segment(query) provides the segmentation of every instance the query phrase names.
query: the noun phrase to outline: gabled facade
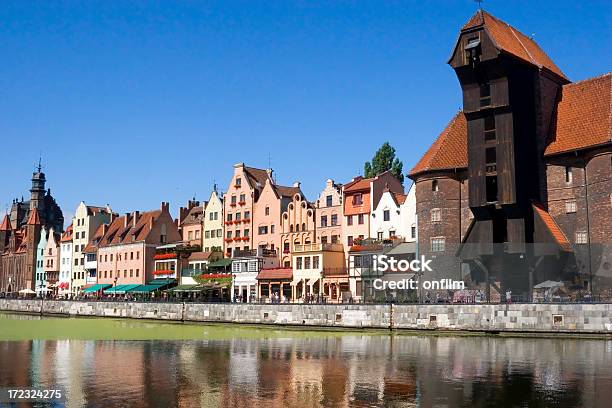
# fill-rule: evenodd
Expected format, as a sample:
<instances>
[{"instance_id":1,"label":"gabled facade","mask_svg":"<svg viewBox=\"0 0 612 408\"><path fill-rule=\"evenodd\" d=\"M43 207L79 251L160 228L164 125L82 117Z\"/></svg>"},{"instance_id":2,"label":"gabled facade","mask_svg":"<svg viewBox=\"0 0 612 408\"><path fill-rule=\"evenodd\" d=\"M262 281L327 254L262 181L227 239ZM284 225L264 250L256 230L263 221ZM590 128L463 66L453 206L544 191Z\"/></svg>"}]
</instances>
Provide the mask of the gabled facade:
<instances>
[{"instance_id":1,"label":"gabled facade","mask_svg":"<svg viewBox=\"0 0 612 408\"><path fill-rule=\"evenodd\" d=\"M254 168L245 166L244 163L239 163L234 166L234 173L232 177L223 199L225 224L224 251L227 257L231 257L235 249L244 250L248 250L253 248L253 215L255 207L255 203L259 200L260 195L267 181L272 181L272 171Z\"/></svg>"},{"instance_id":2,"label":"gabled facade","mask_svg":"<svg viewBox=\"0 0 612 408\"><path fill-rule=\"evenodd\" d=\"M86 259L84 250L90 241L94 233L101 224L110 222L112 212L108 205L105 207L87 205L82 201L75 211L72 223L73 227L73 246L72 285L72 292L75 296L86 285L96 283L97 277L91 274L91 270L87 274L85 268L85 263Z\"/></svg>"},{"instance_id":3,"label":"gabled facade","mask_svg":"<svg viewBox=\"0 0 612 408\"><path fill-rule=\"evenodd\" d=\"M58 293L58 285L60 270L60 242L61 236L55 232L53 228L50 228L48 236L43 258L44 262L44 271L46 284L48 288L50 288L51 293L56 294Z\"/></svg>"},{"instance_id":4,"label":"gabled facade","mask_svg":"<svg viewBox=\"0 0 612 408\"><path fill-rule=\"evenodd\" d=\"M60 241L60 270L58 284L58 294L61 296L68 296L70 293L72 274L72 240L73 234L72 223L62 235Z\"/></svg>"},{"instance_id":5,"label":"gabled facade","mask_svg":"<svg viewBox=\"0 0 612 408\"><path fill-rule=\"evenodd\" d=\"M292 267L292 254L296 246L314 243L316 239L316 215L314 205L307 200L301 192L297 192L292 196L292 201L288 204L287 209L282 215L281 220L281 240L282 246L281 261L281 265L286 268Z\"/></svg>"},{"instance_id":6,"label":"gabled facade","mask_svg":"<svg viewBox=\"0 0 612 408\"><path fill-rule=\"evenodd\" d=\"M204 227L202 248L204 252L213 252L216 250L223 250L224 243L223 238L224 240L224 214L222 194L217 193L216 184L205 207L204 218Z\"/></svg>"},{"instance_id":7,"label":"gabled facade","mask_svg":"<svg viewBox=\"0 0 612 408\"><path fill-rule=\"evenodd\" d=\"M198 248L201 250L203 242L204 216L204 209L207 203L205 202L201 206L199 202L194 199L189 201L187 207L181 207L179 210L179 216L178 221L183 242L190 245Z\"/></svg>"},{"instance_id":8,"label":"gabled facade","mask_svg":"<svg viewBox=\"0 0 612 408\"><path fill-rule=\"evenodd\" d=\"M375 177L366 179L360 176L355 178L343 186L343 194L344 224L342 229L343 237L343 243L347 252L355 240L370 238L373 233L371 219L372 211L377 207L380 200L385 189L395 193L404 193L403 185L388 171Z\"/></svg>"},{"instance_id":9,"label":"gabled facade","mask_svg":"<svg viewBox=\"0 0 612 408\"><path fill-rule=\"evenodd\" d=\"M400 238L408 242L416 241L416 202L415 187L413 183L407 195L393 192L386 188L383 193L379 202L372 214L372 234L377 240Z\"/></svg>"},{"instance_id":10,"label":"gabled facade","mask_svg":"<svg viewBox=\"0 0 612 408\"><path fill-rule=\"evenodd\" d=\"M342 191L342 186L335 183L332 179L328 179L324 188L315 204L316 210L316 242L321 243L338 243L342 244L343 210Z\"/></svg>"},{"instance_id":11,"label":"gabled facade","mask_svg":"<svg viewBox=\"0 0 612 408\"><path fill-rule=\"evenodd\" d=\"M47 283L45 270L44 265L44 258L45 250L47 246L47 242L51 229L52 228L42 228L39 238L36 248L35 290L38 295L46 295L48 283Z\"/></svg>"}]
</instances>

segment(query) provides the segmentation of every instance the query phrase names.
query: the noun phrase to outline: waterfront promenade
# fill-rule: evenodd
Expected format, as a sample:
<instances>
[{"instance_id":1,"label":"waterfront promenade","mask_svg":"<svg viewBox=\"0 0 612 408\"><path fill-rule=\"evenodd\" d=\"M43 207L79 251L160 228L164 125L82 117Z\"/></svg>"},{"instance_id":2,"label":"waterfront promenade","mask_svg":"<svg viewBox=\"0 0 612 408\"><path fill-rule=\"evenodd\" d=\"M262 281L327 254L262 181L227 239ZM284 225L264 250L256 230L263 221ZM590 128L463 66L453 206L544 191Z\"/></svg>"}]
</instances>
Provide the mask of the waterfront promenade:
<instances>
[{"instance_id":1,"label":"waterfront promenade","mask_svg":"<svg viewBox=\"0 0 612 408\"><path fill-rule=\"evenodd\" d=\"M465 332L542 334L553 333L584 335L590 334L612 336L612 304L600 303L578 304L530 304L526 303L504 304L366 304L255 304L209 303L134 302L35 300L0 299L0 310L14 312L50 315L123 318L194 322L274 325L334 329L420 330L429 331L461 331Z\"/></svg>"}]
</instances>

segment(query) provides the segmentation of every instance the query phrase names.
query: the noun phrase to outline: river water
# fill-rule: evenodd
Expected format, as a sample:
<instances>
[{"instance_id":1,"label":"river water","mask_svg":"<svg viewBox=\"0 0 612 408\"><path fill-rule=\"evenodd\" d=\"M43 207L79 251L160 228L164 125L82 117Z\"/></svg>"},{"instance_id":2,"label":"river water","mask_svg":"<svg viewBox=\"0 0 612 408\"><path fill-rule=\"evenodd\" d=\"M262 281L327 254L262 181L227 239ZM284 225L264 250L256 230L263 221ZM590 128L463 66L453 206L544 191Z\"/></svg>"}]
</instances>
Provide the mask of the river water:
<instances>
[{"instance_id":1,"label":"river water","mask_svg":"<svg viewBox=\"0 0 612 408\"><path fill-rule=\"evenodd\" d=\"M0 387L62 388L67 396L66 406L124 407L336 407L352 406L365 407L503 407L507 406L610 407L612 399L612 341L601 340L391 335L380 333L301 331L236 326L176 324L113 319L55 318L0 314Z\"/></svg>"}]
</instances>

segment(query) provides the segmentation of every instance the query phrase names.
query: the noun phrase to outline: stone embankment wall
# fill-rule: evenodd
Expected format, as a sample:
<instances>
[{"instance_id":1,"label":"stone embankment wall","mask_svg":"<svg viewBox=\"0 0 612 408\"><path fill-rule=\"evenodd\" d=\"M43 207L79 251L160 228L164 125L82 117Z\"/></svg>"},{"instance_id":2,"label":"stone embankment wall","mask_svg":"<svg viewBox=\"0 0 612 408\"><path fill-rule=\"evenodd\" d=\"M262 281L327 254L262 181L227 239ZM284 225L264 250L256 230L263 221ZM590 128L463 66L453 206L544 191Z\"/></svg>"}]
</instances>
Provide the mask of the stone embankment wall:
<instances>
[{"instance_id":1,"label":"stone embankment wall","mask_svg":"<svg viewBox=\"0 0 612 408\"><path fill-rule=\"evenodd\" d=\"M223 304L159 303L63 301L19 300L0 299L0 310L40 314L42 306L43 314L78 316L115 317L177 321L239 323L320 327L428 330L451 330L493 332L544 332L612 334L612 304L559 304L435 305L359 305L355 304L329 305L283 304Z\"/></svg>"}]
</instances>

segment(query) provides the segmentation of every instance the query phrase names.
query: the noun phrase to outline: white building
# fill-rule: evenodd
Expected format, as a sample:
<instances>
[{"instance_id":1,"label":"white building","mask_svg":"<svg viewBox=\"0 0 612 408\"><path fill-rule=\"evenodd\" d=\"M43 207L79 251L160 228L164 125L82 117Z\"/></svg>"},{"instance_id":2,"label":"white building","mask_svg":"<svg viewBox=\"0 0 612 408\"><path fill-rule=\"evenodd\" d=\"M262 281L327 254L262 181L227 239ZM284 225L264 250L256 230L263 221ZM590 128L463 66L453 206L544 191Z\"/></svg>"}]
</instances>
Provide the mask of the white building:
<instances>
[{"instance_id":1,"label":"white building","mask_svg":"<svg viewBox=\"0 0 612 408\"><path fill-rule=\"evenodd\" d=\"M395 237L402 238L407 242L412 242L416 241L417 228L416 223L416 202L415 185L413 184L407 194L402 194L385 189L378 204L372 213L370 236L375 239L381 240Z\"/></svg>"},{"instance_id":2,"label":"white building","mask_svg":"<svg viewBox=\"0 0 612 408\"><path fill-rule=\"evenodd\" d=\"M108 206L104 207L88 206L82 201L77 208L72 222L73 230L72 279L71 291L75 296L85 285L97 282L97 277L93 268L86 272L85 265L85 255L84 251L93 236L95 232L102 223L107 224L111 222L111 214L112 212Z\"/></svg>"},{"instance_id":3,"label":"white building","mask_svg":"<svg viewBox=\"0 0 612 408\"><path fill-rule=\"evenodd\" d=\"M257 300L256 298L258 283L257 278L258 274L262 269L279 268L279 261L277 252L271 250L260 248L247 250L234 250L234 257L232 260L232 291L231 296L232 302L236 301L245 302L253 302Z\"/></svg>"},{"instance_id":4,"label":"white building","mask_svg":"<svg viewBox=\"0 0 612 408\"><path fill-rule=\"evenodd\" d=\"M71 293L72 270L72 261L73 229L71 224L63 234L60 241L60 270L58 284L58 294L61 296L67 296Z\"/></svg>"}]
</instances>

